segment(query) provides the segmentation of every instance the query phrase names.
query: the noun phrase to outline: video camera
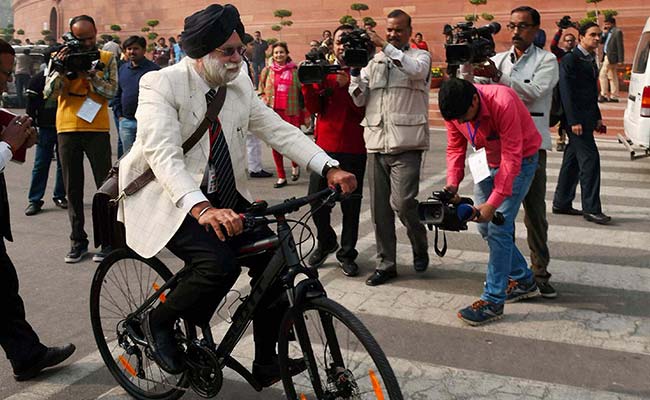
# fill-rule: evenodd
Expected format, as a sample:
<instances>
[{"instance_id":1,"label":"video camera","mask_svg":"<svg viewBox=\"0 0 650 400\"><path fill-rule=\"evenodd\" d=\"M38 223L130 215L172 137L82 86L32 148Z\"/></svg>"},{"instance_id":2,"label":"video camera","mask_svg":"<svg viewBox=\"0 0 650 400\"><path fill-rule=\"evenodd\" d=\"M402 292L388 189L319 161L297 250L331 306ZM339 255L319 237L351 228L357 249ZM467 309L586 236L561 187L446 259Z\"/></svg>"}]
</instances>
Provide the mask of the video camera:
<instances>
[{"instance_id":1,"label":"video camera","mask_svg":"<svg viewBox=\"0 0 650 400\"><path fill-rule=\"evenodd\" d=\"M579 31L579 24L576 22L572 22L570 16L566 15L567 16L563 16L563 18L556 23L557 26L562 29L574 28Z\"/></svg>"},{"instance_id":2,"label":"video camera","mask_svg":"<svg viewBox=\"0 0 650 400\"><path fill-rule=\"evenodd\" d=\"M62 36L64 43L54 48L53 52L59 52L66 48L70 49L66 57L62 59L55 57L52 60L52 66L54 70L65 75L68 79L73 80L77 78L79 72L84 72L93 69L101 70L104 66L101 62L97 62L100 58L100 52L96 49L86 50L82 49L81 43L70 31Z\"/></svg>"},{"instance_id":3,"label":"video camera","mask_svg":"<svg viewBox=\"0 0 650 400\"><path fill-rule=\"evenodd\" d=\"M340 39L345 49L342 57L344 62L347 67L362 68L366 66L375 53L375 47L365 30L357 28L351 31L343 32ZM339 65L330 65L326 58L325 52L325 48L311 50L306 56L306 61L302 63L298 69L298 76L301 83L305 84L322 83L328 74L334 74L343 68Z\"/></svg>"},{"instance_id":4,"label":"video camera","mask_svg":"<svg viewBox=\"0 0 650 400\"><path fill-rule=\"evenodd\" d=\"M446 37L445 49L446 55L446 62L451 66L458 66L467 62L472 63L480 63L485 61L496 54L493 36L501 30L501 25L497 22L492 22L489 24L481 27L475 28L472 22L460 23L454 26L447 24L444 26L443 33Z\"/></svg>"},{"instance_id":5,"label":"video camera","mask_svg":"<svg viewBox=\"0 0 650 400\"><path fill-rule=\"evenodd\" d=\"M446 236L443 231L443 247L439 249L438 240L438 230L460 232L468 229L467 222L480 216L478 210L474 208L472 199L465 197L461 197L457 203L451 203L455 196L447 190L444 189L440 191L434 191L426 201L418 203L417 208L418 216L421 223L427 225L428 229L433 230L435 226L434 249L437 255L442 257L446 254L447 248L447 243ZM502 225L505 221L503 214L499 212L496 212L491 222L497 225Z\"/></svg>"},{"instance_id":6,"label":"video camera","mask_svg":"<svg viewBox=\"0 0 650 400\"><path fill-rule=\"evenodd\" d=\"M470 220L474 213L473 206L473 202L471 198L461 197L459 203L455 204L450 203L454 197L452 193L444 189L440 191L434 191L430 197L425 201L418 203L417 209L420 222L426 225L432 231L434 226L441 230L452 231L460 231L467 230L467 221ZM469 209L469 215L466 214Z\"/></svg>"}]
</instances>

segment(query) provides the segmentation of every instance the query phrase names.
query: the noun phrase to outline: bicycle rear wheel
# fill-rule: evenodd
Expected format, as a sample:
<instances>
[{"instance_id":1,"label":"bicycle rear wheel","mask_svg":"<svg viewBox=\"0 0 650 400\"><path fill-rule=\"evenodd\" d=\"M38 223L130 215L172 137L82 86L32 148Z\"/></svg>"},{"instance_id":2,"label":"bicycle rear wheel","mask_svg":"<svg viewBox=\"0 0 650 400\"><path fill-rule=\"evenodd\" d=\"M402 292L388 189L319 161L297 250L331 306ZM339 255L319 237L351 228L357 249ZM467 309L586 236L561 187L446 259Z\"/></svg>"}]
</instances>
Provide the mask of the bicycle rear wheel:
<instances>
[{"instance_id":1,"label":"bicycle rear wheel","mask_svg":"<svg viewBox=\"0 0 650 400\"><path fill-rule=\"evenodd\" d=\"M281 326L278 348L279 359L283 376L282 380L287 398L291 400L309 400L322 399L331 400L348 399L403 400L399 385L391 367L383 352L375 340L359 319L341 305L327 298L316 298L286 313ZM304 357L308 369L293 377L288 372L288 360Z\"/></svg>"},{"instance_id":2,"label":"bicycle rear wheel","mask_svg":"<svg viewBox=\"0 0 650 400\"><path fill-rule=\"evenodd\" d=\"M129 249L120 249L109 254L99 265L92 282L90 300L91 322L95 339L101 355L107 367L116 380L129 394L138 399L155 399L174 400L182 396L189 384L185 374L172 375L160 369L150 356L147 347L136 342L144 339L139 327L139 318L135 317L130 324L126 319L166 282L174 275L158 258L143 259ZM193 326L186 324L182 328L186 337L194 339L196 331ZM166 301L163 293L151 306Z\"/></svg>"}]
</instances>

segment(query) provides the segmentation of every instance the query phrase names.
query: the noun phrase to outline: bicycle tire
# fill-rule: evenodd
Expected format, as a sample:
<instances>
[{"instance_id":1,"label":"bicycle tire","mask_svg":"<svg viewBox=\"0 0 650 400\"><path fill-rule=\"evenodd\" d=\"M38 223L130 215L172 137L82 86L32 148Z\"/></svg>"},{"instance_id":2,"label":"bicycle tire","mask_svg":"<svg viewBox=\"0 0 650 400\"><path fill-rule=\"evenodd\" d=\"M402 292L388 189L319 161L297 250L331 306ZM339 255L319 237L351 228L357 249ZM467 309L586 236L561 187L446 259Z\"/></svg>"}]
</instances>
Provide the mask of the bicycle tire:
<instances>
[{"instance_id":1,"label":"bicycle tire","mask_svg":"<svg viewBox=\"0 0 650 400\"><path fill-rule=\"evenodd\" d=\"M390 364L381 348L368 330L358 318L343 306L325 297L310 300L286 313L281 326L278 344L278 352L282 375L282 380L286 395L289 400L318 399L322 398L345 399L380 399L403 400L401 389ZM352 373L351 377L346 375L346 379L354 379L353 385L370 389L366 392L359 389L356 394L348 392L350 388L327 389L323 394L321 390L314 388L309 374L317 373L321 382L328 386L328 372L324 372L323 366L333 366L328 361L328 351L331 359L338 358L333 353L339 352L339 358L343 359L342 351L350 351L354 359L348 358L342 368ZM332 345L329 338L320 346L314 346L313 339L308 331L310 323L317 328L318 321L306 323L304 328L300 328L300 319L314 321L313 315L317 315L325 333L327 321L331 317L336 339ZM340 345L340 330L333 325L335 319L352 334L370 358L368 363L363 364L364 359L359 352ZM293 377L288 371L289 358L296 358L301 356L305 357L307 370ZM363 374L355 374L349 370L354 362L369 367L367 371L361 370ZM324 359L320 366L315 354L324 354ZM303 386L310 388L314 391L305 393ZM294 338L295 342L290 350L290 343ZM305 342L305 331L308 337ZM295 386L300 386L299 391ZM373 367L368 366L371 362ZM319 335L322 341L323 336Z\"/></svg>"},{"instance_id":2,"label":"bicycle tire","mask_svg":"<svg viewBox=\"0 0 650 400\"><path fill-rule=\"evenodd\" d=\"M102 322L108 319L116 320L127 317L119 313L128 314L134 311L152 294L157 290L156 285L161 286L174 275L158 258L145 259L128 249L120 249L110 253L98 266L91 285L90 304L91 323L96 343L103 360L110 372L119 384L132 396L141 400L175 400L181 397L185 392L184 388L190 385L185 373L178 375L170 375L161 370L146 354L146 350L141 346L137 345L141 352L142 364L148 363L148 371L147 375L156 373L162 376L171 376L174 382L166 382L169 386L161 384L164 389L170 388L159 392L149 391L148 381L138 378L134 373L135 369L132 363L132 356L125 352L116 358L113 352L123 350L118 344L110 342L107 336L108 332ZM140 264L140 281L136 282L141 290L147 287L147 294L140 294L138 302L133 298L129 300L124 290L119 290L120 294L125 297L129 309L128 313L118 306L115 298L108 290L109 281L115 282L111 271L119 268L125 285L130 293L129 276L129 269L137 270ZM195 337L196 332L193 326L185 323L185 334L190 338ZM149 269L147 276L147 283L143 286L143 272L145 268ZM147 382L147 389L140 387L137 382ZM118 317L102 316L102 310L107 314L112 313ZM105 304L113 305L117 310L109 310ZM152 282L152 271L157 275ZM111 298L103 297L103 292ZM113 334L117 342L117 332ZM157 372L154 367L158 368Z\"/></svg>"}]
</instances>

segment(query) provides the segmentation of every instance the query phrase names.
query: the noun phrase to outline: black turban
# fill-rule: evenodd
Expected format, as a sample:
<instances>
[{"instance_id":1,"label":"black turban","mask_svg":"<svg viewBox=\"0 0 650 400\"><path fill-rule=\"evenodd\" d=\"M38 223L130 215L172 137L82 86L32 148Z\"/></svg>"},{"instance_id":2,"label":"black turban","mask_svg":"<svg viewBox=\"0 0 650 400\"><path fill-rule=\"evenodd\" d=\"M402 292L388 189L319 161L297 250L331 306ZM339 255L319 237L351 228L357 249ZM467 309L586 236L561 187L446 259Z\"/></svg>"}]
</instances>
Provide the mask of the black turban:
<instances>
[{"instance_id":1,"label":"black turban","mask_svg":"<svg viewBox=\"0 0 650 400\"><path fill-rule=\"evenodd\" d=\"M182 45L183 49L190 58L197 59L207 55L215 49L223 44L229 39L233 32L237 32L242 39L244 35L244 27L241 21L237 8L230 4L223 6L216 4L212 4L205 9L201 10L186 18L184 22L184 30L181 35Z\"/></svg>"}]
</instances>

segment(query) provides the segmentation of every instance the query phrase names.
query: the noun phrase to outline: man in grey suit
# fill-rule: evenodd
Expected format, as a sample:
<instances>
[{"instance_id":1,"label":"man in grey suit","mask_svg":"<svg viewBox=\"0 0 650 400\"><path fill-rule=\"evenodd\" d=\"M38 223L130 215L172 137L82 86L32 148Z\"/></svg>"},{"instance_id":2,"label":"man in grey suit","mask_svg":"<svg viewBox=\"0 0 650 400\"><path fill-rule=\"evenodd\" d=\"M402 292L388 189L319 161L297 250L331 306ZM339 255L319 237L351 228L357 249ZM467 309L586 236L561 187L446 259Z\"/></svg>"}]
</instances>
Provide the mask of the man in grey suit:
<instances>
[{"instance_id":1,"label":"man in grey suit","mask_svg":"<svg viewBox=\"0 0 650 400\"><path fill-rule=\"evenodd\" d=\"M619 88L618 76L616 70L618 65L624 64L624 52L623 33L616 25L616 21L613 16L609 16L605 19L603 32L601 40L603 44L603 56L602 63L599 75L600 87L600 95L597 102L619 102L618 96Z\"/></svg>"},{"instance_id":2,"label":"man in grey suit","mask_svg":"<svg viewBox=\"0 0 650 400\"><path fill-rule=\"evenodd\" d=\"M184 19L183 47L188 56L170 67L145 74L141 79L137 113L138 127L137 138L131 150L120 162L120 188L124 188L149 166L157 178L136 193L121 200L119 219L125 223L127 245L143 257L151 257L165 247L190 266L187 274L167 296L167 301L144 315L142 327L154 359L166 372L177 373L185 368L174 334L174 323L179 317L201 326L207 325L216 308L238 278L242 268L235 258L237 242L257 233L244 233L239 213L244 211L252 198L247 187L247 178L243 168L233 168L233 162L244 158L246 150L246 133L254 134L305 168L326 177L330 186L339 185L344 193L352 193L356 187L355 176L338 168L338 162L332 159L297 128L285 122L259 99L246 73L242 68L244 26L235 6L214 4ZM276 297L261 300L264 309L253 316L255 351L253 374L263 386L269 386L281 378L275 347L283 308L281 304L270 304ZM217 90L226 90L225 102L217 118L193 148L184 154L181 146L198 127ZM264 253L261 258L246 263L254 280L259 277L270 256Z\"/></svg>"}]
</instances>

